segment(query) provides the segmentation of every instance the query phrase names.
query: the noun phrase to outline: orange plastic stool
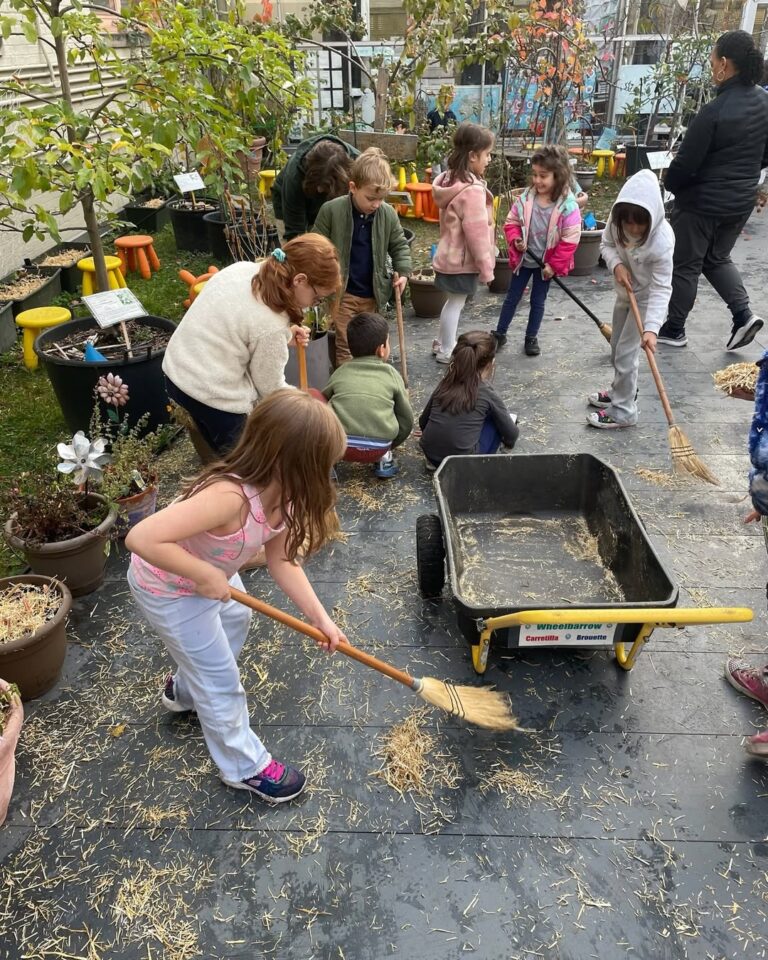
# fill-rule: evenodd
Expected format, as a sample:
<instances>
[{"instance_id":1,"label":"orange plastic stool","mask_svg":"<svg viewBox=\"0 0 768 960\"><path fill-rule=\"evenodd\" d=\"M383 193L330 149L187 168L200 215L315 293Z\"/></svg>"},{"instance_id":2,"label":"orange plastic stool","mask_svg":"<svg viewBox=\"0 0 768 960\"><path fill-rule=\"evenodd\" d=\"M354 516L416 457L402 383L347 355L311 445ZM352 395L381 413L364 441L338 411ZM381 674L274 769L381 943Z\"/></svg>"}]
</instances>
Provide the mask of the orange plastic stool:
<instances>
[{"instance_id":1,"label":"orange plastic stool","mask_svg":"<svg viewBox=\"0 0 768 960\"><path fill-rule=\"evenodd\" d=\"M432 198L432 188L431 184L425 183L411 183L406 185L406 189L413 194L414 206L414 217L418 219L422 219L428 222L438 222L439 218L437 214L437 210Z\"/></svg>"},{"instance_id":2,"label":"orange plastic stool","mask_svg":"<svg viewBox=\"0 0 768 960\"><path fill-rule=\"evenodd\" d=\"M613 165L612 176L617 177L626 177L626 154L622 153L617 153L613 159Z\"/></svg>"},{"instance_id":3,"label":"orange plastic stool","mask_svg":"<svg viewBox=\"0 0 768 960\"><path fill-rule=\"evenodd\" d=\"M182 302L185 307L189 307L200 291L201 286L210 279L213 275L219 271L218 267L210 265L207 272L200 276L196 277L188 271L183 269L179 271L179 276L182 281L188 285L189 291L187 299Z\"/></svg>"},{"instance_id":4,"label":"orange plastic stool","mask_svg":"<svg viewBox=\"0 0 768 960\"><path fill-rule=\"evenodd\" d=\"M121 262L124 276L129 272L139 272L142 278L146 280L151 279L152 271L160 270L160 263L153 246L153 238L148 235L131 235L118 238L114 241Z\"/></svg>"}]
</instances>

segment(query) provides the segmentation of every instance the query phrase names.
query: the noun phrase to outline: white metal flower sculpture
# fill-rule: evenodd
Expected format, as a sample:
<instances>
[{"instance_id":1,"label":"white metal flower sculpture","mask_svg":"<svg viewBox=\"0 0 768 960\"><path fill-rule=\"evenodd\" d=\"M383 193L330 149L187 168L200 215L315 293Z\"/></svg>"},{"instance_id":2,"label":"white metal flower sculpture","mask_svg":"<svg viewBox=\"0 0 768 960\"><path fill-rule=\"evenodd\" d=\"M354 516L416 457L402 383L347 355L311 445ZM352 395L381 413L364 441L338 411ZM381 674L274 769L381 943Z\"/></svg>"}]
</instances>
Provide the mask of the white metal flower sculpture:
<instances>
[{"instance_id":1,"label":"white metal flower sculpture","mask_svg":"<svg viewBox=\"0 0 768 960\"><path fill-rule=\"evenodd\" d=\"M127 383L123 382L122 378L110 372L105 376L99 377L96 388L97 395L107 404L112 404L117 407L126 405L129 399L129 392Z\"/></svg>"},{"instance_id":2,"label":"white metal flower sculpture","mask_svg":"<svg viewBox=\"0 0 768 960\"><path fill-rule=\"evenodd\" d=\"M65 474L73 474L73 478L76 484L84 484L91 475L97 476L101 474L103 466L110 462L111 458L105 451L106 441L100 438L92 442L84 434L82 430L74 434L71 445L60 443L56 446L58 453L62 460L57 466L58 471Z\"/></svg>"}]
</instances>

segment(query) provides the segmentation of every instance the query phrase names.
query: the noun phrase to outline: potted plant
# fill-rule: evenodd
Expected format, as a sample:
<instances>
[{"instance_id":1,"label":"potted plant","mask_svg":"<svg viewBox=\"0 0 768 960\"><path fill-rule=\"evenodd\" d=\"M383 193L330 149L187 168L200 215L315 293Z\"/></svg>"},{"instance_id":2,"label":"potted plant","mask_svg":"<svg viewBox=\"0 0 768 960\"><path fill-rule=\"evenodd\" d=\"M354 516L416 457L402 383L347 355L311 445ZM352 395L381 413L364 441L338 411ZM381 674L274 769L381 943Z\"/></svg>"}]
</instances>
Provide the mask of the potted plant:
<instances>
[{"instance_id":1,"label":"potted plant","mask_svg":"<svg viewBox=\"0 0 768 960\"><path fill-rule=\"evenodd\" d=\"M576 165L574 172L575 178L584 193L588 193L592 187L596 175L596 171L594 167L583 165Z\"/></svg>"},{"instance_id":2,"label":"potted plant","mask_svg":"<svg viewBox=\"0 0 768 960\"><path fill-rule=\"evenodd\" d=\"M53 687L61 672L66 652L66 622L72 603L72 595L66 585L51 577L27 574L0 579L0 674L7 680L17 685L22 699L27 700L40 696Z\"/></svg>"},{"instance_id":3,"label":"potted plant","mask_svg":"<svg viewBox=\"0 0 768 960\"><path fill-rule=\"evenodd\" d=\"M100 438L92 442L81 432L77 432L69 445L60 443L57 448L61 460L57 468L62 474L71 474L76 486L62 480L54 480L44 475L21 475L14 485L1 492L3 513L7 518L4 530L6 539L13 550L23 558L34 573L64 581L74 597L92 592L102 583L109 549L109 537L117 518L117 507L109 503L106 498L87 489L89 478L97 476L110 456L105 452L106 442Z\"/></svg>"},{"instance_id":4,"label":"potted plant","mask_svg":"<svg viewBox=\"0 0 768 960\"><path fill-rule=\"evenodd\" d=\"M161 317L147 316L125 322L129 347L125 342L119 325L101 330L92 319L72 320L43 332L35 341L35 350L50 380L68 427L73 432L87 430L91 419L94 390L99 379L107 369L131 384L131 395L126 412L134 423L148 413L147 429L155 429L169 420L168 403L162 370L165 348L175 328L173 321ZM88 342L105 357L104 361L84 359Z\"/></svg>"},{"instance_id":5,"label":"potted plant","mask_svg":"<svg viewBox=\"0 0 768 960\"><path fill-rule=\"evenodd\" d=\"M78 260L90 255L90 245L86 242L77 242L72 241L59 244L33 261L38 266L44 269L60 269L60 290L79 295L82 282L82 273L77 267Z\"/></svg>"},{"instance_id":6,"label":"potted plant","mask_svg":"<svg viewBox=\"0 0 768 960\"><path fill-rule=\"evenodd\" d=\"M600 247L603 231L606 225L604 221L595 221L595 226L591 228L582 227L579 244L574 255L574 267L571 272L571 276L589 276L598 264L600 256Z\"/></svg>"},{"instance_id":7,"label":"potted plant","mask_svg":"<svg viewBox=\"0 0 768 960\"><path fill-rule=\"evenodd\" d=\"M0 301L0 353L7 351L15 344L18 331L14 320L13 309L13 303L10 301Z\"/></svg>"},{"instance_id":8,"label":"potted plant","mask_svg":"<svg viewBox=\"0 0 768 960\"><path fill-rule=\"evenodd\" d=\"M216 201L210 198L197 199L194 194L190 194L190 200L183 197L168 201L166 205L173 231L177 249L182 250L207 252L210 248L204 220L205 216L216 212L218 206Z\"/></svg>"},{"instance_id":9,"label":"potted plant","mask_svg":"<svg viewBox=\"0 0 768 960\"><path fill-rule=\"evenodd\" d=\"M129 398L129 385L118 376L109 373L99 378L95 391L96 399L91 420L90 433L104 438L110 453L110 462L104 465L99 492L118 507L118 518L115 530L117 536L123 539L134 525L155 512L159 487L157 471L154 462L160 439L154 431L146 432L147 415L142 415L131 428L127 416L121 419L120 412L127 405ZM102 415L102 404L106 411L106 420Z\"/></svg>"},{"instance_id":10,"label":"potted plant","mask_svg":"<svg viewBox=\"0 0 768 960\"><path fill-rule=\"evenodd\" d=\"M39 268L28 261L29 265L14 272L0 281L0 300L11 302L14 317L25 310L50 305L61 292L60 268Z\"/></svg>"},{"instance_id":11,"label":"potted plant","mask_svg":"<svg viewBox=\"0 0 768 960\"><path fill-rule=\"evenodd\" d=\"M153 191L149 190L137 193L120 212L120 218L133 224L138 231L154 233L163 228L170 220L170 215L166 207L167 197L163 195L155 195Z\"/></svg>"},{"instance_id":12,"label":"potted plant","mask_svg":"<svg viewBox=\"0 0 768 960\"><path fill-rule=\"evenodd\" d=\"M408 279L408 284L412 306L417 317L430 318L438 316L447 298L447 294L435 287L435 273L433 267L417 269Z\"/></svg>"},{"instance_id":13,"label":"potted plant","mask_svg":"<svg viewBox=\"0 0 768 960\"><path fill-rule=\"evenodd\" d=\"M18 689L4 680L0 678L0 827L5 822L15 780L15 753L23 721L23 709Z\"/></svg>"}]
</instances>

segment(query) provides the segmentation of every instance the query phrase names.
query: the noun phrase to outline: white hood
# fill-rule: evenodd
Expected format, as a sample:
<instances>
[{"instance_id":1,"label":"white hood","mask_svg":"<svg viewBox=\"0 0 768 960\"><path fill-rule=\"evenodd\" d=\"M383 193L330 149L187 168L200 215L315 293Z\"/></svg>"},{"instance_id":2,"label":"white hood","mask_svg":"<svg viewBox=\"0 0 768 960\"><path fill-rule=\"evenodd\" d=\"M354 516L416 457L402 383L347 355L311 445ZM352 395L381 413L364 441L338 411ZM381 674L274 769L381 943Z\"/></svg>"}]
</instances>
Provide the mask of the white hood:
<instances>
[{"instance_id":1,"label":"white hood","mask_svg":"<svg viewBox=\"0 0 768 960\"><path fill-rule=\"evenodd\" d=\"M674 234L666 218L658 179L651 170L642 170L628 179L617 197L616 203L630 203L641 207L649 212L651 219L651 228L644 244L627 247L620 244L610 219L603 233L601 252L608 269L612 274L618 264L624 264L631 272L633 288L643 315L645 329L657 333L665 319L672 286ZM624 288L617 285L617 299L626 303Z\"/></svg>"}]
</instances>

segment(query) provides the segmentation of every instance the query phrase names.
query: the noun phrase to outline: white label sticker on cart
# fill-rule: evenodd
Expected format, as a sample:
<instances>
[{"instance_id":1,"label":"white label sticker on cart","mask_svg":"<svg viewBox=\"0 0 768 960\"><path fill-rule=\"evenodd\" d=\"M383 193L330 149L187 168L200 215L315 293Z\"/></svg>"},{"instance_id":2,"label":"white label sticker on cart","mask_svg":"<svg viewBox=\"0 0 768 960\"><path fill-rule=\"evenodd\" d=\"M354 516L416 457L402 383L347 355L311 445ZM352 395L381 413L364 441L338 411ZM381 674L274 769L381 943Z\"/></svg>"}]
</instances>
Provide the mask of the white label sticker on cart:
<instances>
[{"instance_id":1,"label":"white label sticker on cart","mask_svg":"<svg viewBox=\"0 0 768 960\"><path fill-rule=\"evenodd\" d=\"M597 623L570 624L521 624L519 635L519 646L585 646L590 647L613 646L617 624Z\"/></svg>"}]
</instances>

